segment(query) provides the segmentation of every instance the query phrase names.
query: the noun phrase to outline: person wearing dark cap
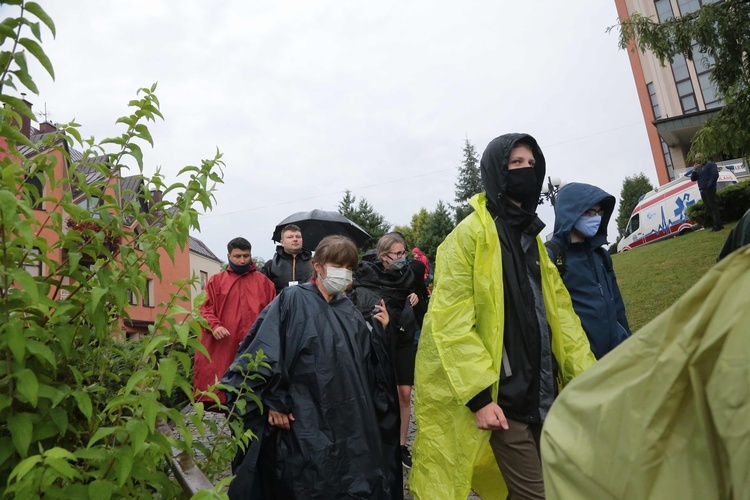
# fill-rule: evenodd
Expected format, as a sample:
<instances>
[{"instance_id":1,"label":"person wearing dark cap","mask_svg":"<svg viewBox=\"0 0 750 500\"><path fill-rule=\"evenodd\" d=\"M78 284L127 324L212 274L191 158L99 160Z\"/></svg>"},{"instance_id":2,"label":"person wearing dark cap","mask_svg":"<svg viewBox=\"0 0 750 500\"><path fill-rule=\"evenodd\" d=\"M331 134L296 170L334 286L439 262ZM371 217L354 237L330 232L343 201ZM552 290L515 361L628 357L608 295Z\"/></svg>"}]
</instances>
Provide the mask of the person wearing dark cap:
<instances>
[{"instance_id":1,"label":"person wearing dark cap","mask_svg":"<svg viewBox=\"0 0 750 500\"><path fill-rule=\"evenodd\" d=\"M481 174L485 191L470 199L474 212L461 222L437 249L435 286L419 343L415 379L415 411L417 433L413 448L413 466L410 476L410 489L416 499L465 498L472 487L482 498L525 498L545 498L539 447L541 427L559 388L595 362L585 334L571 304L571 299L538 234L544 226L535 213L545 178L545 159L535 139L527 134L506 134L491 141L481 159Z\"/></svg>"}]
</instances>

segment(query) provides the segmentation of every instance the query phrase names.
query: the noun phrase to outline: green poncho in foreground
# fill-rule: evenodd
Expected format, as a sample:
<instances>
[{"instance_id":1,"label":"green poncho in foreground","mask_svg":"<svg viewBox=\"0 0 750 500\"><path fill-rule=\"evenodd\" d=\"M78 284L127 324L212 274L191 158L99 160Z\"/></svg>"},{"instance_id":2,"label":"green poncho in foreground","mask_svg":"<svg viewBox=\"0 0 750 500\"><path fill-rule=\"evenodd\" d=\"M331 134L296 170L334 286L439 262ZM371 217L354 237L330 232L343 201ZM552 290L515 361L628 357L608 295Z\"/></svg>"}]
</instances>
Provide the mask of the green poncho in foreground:
<instances>
[{"instance_id":1,"label":"green poncho in foreground","mask_svg":"<svg viewBox=\"0 0 750 500\"><path fill-rule=\"evenodd\" d=\"M695 499L724 498L750 498L750 251L749 247L736 252L714 267L677 302L567 387L553 405L543 429L542 448L546 493L549 499L666 498Z\"/></svg>"}]
</instances>

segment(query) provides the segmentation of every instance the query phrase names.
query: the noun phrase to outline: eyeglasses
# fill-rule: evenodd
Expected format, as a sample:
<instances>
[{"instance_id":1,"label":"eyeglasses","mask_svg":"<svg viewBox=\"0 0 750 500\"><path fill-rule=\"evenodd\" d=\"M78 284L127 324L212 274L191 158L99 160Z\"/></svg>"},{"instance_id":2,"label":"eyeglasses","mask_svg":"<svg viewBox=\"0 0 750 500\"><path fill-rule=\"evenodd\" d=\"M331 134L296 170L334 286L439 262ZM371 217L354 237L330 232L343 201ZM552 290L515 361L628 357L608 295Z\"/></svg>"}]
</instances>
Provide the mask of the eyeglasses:
<instances>
[{"instance_id":1,"label":"eyeglasses","mask_svg":"<svg viewBox=\"0 0 750 500\"><path fill-rule=\"evenodd\" d=\"M401 258L406 256L408 252L404 251L399 251L401 252L387 252L387 255L391 256L390 255L392 254L396 256L396 258Z\"/></svg>"},{"instance_id":2,"label":"eyeglasses","mask_svg":"<svg viewBox=\"0 0 750 500\"><path fill-rule=\"evenodd\" d=\"M605 213L605 211L600 209L600 210L589 209L581 214L586 217L603 216Z\"/></svg>"}]
</instances>

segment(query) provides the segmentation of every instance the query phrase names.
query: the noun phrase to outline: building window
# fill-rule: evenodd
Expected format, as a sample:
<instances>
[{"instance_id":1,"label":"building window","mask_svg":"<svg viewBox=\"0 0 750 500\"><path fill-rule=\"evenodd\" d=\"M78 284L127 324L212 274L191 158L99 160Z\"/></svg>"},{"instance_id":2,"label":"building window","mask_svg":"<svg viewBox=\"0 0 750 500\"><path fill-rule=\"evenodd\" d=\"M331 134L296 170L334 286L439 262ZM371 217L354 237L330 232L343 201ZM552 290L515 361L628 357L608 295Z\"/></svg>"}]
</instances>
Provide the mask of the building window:
<instances>
[{"instance_id":1,"label":"building window","mask_svg":"<svg viewBox=\"0 0 750 500\"><path fill-rule=\"evenodd\" d=\"M700 9L701 5L700 0L678 0L678 5L681 16L694 12Z\"/></svg>"},{"instance_id":2,"label":"building window","mask_svg":"<svg viewBox=\"0 0 750 500\"><path fill-rule=\"evenodd\" d=\"M660 138L663 153L665 160L669 181L674 180L675 177L671 153L667 144L664 140Z\"/></svg>"},{"instance_id":3,"label":"building window","mask_svg":"<svg viewBox=\"0 0 750 500\"><path fill-rule=\"evenodd\" d=\"M200 280L201 290L204 290L208 280L208 273L204 271L200 271Z\"/></svg>"},{"instance_id":4,"label":"building window","mask_svg":"<svg viewBox=\"0 0 750 500\"><path fill-rule=\"evenodd\" d=\"M671 66L683 113L686 114L698 111L694 90L688 69L686 58L681 54L676 54L673 59Z\"/></svg>"},{"instance_id":5,"label":"building window","mask_svg":"<svg viewBox=\"0 0 750 500\"><path fill-rule=\"evenodd\" d=\"M653 82L649 82L647 85L647 89L649 93L650 100L652 107L655 119L661 118L661 115L659 106L655 91L655 88Z\"/></svg>"},{"instance_id":6,"label":"building window","mask_svg":"<svg viewBox=\"0 0 750 500\"><path fill-rule=\"evenodd\" d=\"M670 0L655 0L654 4L659 22L664 22L674 17L673 11L671 5Z\"/></svg>"},{"instance_id":7,"label":"building window","mask_svg":"<svg viewBox=\"0 0 750 500\"><path fill-rule=\"evenodd\" d=\"M702 6L712 3L715 3L720 0L678 0L678 5L681 17L682 16L698 11Z\"/></svg>"},{"instance_id":8,"label":"building window","mask_svg":"<svg viewBox=\"0 0 750 500\"><path fill-rule=\"evenodd\" d=\"M26 177L25 182L28 186L29 201L33 210L44 210L44 206L43 202L39 201L44 195L44 191L41 179L37 176Z\"/></svg>"},{"instance_id":9,"label":"building window","mask_svg":"<svg viewBox=\"0 0 750 500\"><path fill-rule=\"evenodd\" d=\"M35 277L42 276L42 262L40 258L40 249L35 246L27 256L24 262L24 268L30 275Z\"/></svg>"},{"instance_id":10,"label":"building window","mask_svg":"<svg viewBox=\"0 0 750 500\"><path fill-rule=\"evenodd\" d=\"M699 85L702 93L706 109L711 109L719 107L723 104L718 94L717 88L710 78L715 61L712 56L706 53L701 53L701 46L697 43L692 46L692 56L698 78Z\"/></svg>"},{"instance_id":11,"label":"building window","mask_svg":"<svg viewBox=\"0 0 750 500\"><path fill-rule=\"evenodd\" d=\"M142 305L145 307L155 307L154 286L154 281L151 279L147 279L146 285L142 299Z\"/></svg>"},{"instance_id":12,"label":"building window","mask_svg":"<svg viewBox=\"0 0 750 500\"><path fill-rule=\"evenodd\" d=\"M85 197L78 201L76 205L87 210L91 213L94 218L101 219L101 214L95 212L95 209L99 202L99 198L95 196L91 197L92 198Z\"/></svg>"},{"instance_id":13,"label":"building window","mask_svg":"<svg viewBox=\"0 0 750 500\"><path fill-rule=\"evenodd\" d=\"M128 303L131 305L137 305L138 303L138 299L136 295L133 291L132 289L128 288L127 291L127 295Z\"/></svg>"}]
</instances>

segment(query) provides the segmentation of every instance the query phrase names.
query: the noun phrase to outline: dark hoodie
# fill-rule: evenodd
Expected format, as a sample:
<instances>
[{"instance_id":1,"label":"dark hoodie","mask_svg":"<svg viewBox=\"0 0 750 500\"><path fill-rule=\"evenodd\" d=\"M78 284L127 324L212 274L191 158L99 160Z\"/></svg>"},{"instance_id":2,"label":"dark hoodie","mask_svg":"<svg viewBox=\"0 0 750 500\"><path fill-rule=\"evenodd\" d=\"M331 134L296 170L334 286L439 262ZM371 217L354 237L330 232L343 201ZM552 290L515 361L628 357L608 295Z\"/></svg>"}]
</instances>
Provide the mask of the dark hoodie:
<instances>
[{"instance_id":1,"label":"dark hoodie","mask_svg":"<svg viewBox=\"0 0 750 500\"><path fill-rule=\"evenodd\" d=\"M310 250L303 248L299 254L295 255L290 254L285 251L282 245L278 245L276 249L276 253L273 258L266 262L260 271L272 281L278 294L292 282L298 282L298 284L309 282L313 274L313 268L311 260L312 254Z\"/></svg>"},{"instance_id":2,"label":"dark hoodie","mask_svg":"<svg viewBox=\"0 0 750 500\"><path fill-rule=\"evenodd\" d=\"M555 396L555 363L551 348L551 336L542 295L541 274L536 237L545 226L535 214L546 172L545 159L535 139L527 134L506 134L491 141L484 152L481 161L481 176L488 202L487 207L495 221L501 245L503 268L505 322L504 326L503 357L498 398L498 404L508 418L527 423L539 423L543 421ZM511 150L520 143L530 146L535 158L536 189L534 195L520 201L521 207L516 206L505 196ZM467 404L472 411L479 410L491 401L489 388L480 393Z\"/></svg>"},{"instance_id":3,"label":"dark hoodie","mask_svg":"<svg viewBox=\"0 0 750 500\"><path fill-rule=\"evenodd\" d=\"M570 183L560 189L556 199L555 212L556 216L552 245L547 245L551 260L556 261L555 249L559 254L564 254L565 270L562 276L564 283L570 294L574 308L589 339L592 352L599 359L626 339L631 335L626 316L624 305L612 266L611 257L603 247L607 242L607 228L615 207L615 198L596 186L579 183ZM578 243L571 243L570 233L575 223L583 213L598 203L604 212L597 235Z\"/></svg>"}]
</instances>

